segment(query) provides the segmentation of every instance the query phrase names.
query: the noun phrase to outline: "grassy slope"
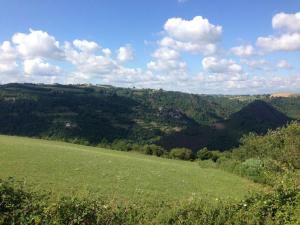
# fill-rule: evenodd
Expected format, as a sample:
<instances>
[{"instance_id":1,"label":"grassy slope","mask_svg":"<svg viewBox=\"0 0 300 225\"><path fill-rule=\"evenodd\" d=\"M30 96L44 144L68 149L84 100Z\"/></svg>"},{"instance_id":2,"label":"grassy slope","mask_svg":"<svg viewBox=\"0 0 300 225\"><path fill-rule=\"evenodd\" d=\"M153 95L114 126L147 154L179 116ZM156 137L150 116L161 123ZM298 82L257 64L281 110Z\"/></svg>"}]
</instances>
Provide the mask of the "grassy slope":
<instances>
[{"instance_id":1,"label":"grassy slope","mask_svg":"<svg viewBox=\"0 0 300 225\"><path fill-rule=\"evenodd\" d=\"M81 196L85 196L89 192L102 196L119 199L147 200L156 199L163 199L168 200L196 196L212 198L225 198L240 199L251 189L258 187L249 181L228 173L222 171L211 169L201 169L196 163L164 159L139 154L114 151L65 143L25 138L5 136L0 136L0 178L4 178L12 176L18 179L25 179L27 183L35 184L34 188L50 190L56 195L67 195L71 194Z\"/></svg>"}]
</instances>

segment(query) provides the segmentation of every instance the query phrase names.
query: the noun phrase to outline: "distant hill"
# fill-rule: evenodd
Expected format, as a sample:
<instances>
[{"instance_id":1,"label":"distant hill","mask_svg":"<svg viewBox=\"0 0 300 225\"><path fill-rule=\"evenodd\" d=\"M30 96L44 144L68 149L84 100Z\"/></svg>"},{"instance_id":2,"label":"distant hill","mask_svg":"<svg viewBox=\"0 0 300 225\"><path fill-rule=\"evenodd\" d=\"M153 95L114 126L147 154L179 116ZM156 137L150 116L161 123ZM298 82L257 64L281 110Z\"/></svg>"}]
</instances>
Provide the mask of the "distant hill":
<instances>
[{"instance_id":1,"label":"distant hill","mask_svg":"<svg viewBox=\"0 0 300 225\"><path fill-rule=\"evenodd\" d=\"M284 98L291 97L299 97L300 95L300 94L296 93L283 92L281 93L277 93L271 94L271 97L276 98L280 97Z\"/></svg>"},{"instance_id":2,"label":"distant hill","mask_svg":"<svg viewBox=\"0 0 300 225\"><path fill-rule=\"evenodd\" d=\"M244 134L251 132L262 134L266 133L270 129L280 127L286 124L291 119L264 101L260 100L255 100L237 112L232 114L228 120L219 121L209 126L199 126L187 129L181 132L171 134L162 138L158 143L168 149L178 146L183 147L188 147L196 151L203 147L207 147L213 149L225 150L230 148L239 144L239 140L242 136Z\"/></svg>"},{"instance_id":3,"label":"distant hill","mask_svg":"<svg viewBox=\"0 0 300 225\"><path fill-rule=\"evenodd\" d=\"M264 101L259 100L255 100L246 106L241 110L231 115L229 120L225 122L225 126L231 129L239 130L244 132L248 132L265 133L268 129L272 129L284 125L291 120L286 115L279 111L269 104Z\"/></svg>"},{"instance_id":4,"label":"distant hill","mask_svg":"<svg viewBox=\"0 0 300 225\"><path fill-rule=\"evenodd\" d=\"M241 96L201 95L161 90L126 88L98 85L63 85L57 84L53 85L35 84L8 84L0 86L0 133L4 134L48 138L85 144L96 145L103 142L111 143L117 140L124 140L128 142L140 144L157 143L169 149L173 147L184 146L195 150L206 146L212 149L218 149L225 150L237 145L240 136L250 131L264 132L269 128L280 126L291 118L300 119L300 97L290 98L270 98L269 95Z\"/></svg>"}]
</instances>

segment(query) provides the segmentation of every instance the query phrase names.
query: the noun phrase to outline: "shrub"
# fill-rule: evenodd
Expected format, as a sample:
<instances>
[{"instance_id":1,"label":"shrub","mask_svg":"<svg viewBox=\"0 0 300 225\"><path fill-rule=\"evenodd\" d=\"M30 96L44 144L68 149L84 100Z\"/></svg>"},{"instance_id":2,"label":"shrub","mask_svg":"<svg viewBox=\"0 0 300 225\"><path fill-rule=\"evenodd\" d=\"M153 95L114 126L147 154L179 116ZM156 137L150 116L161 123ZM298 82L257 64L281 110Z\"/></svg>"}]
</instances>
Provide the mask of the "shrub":
<instances>
[{"instance_id":1,"label":"shrub","mask_svg":"<svg viewBox=\"0 0 300 225\"><path fill-rule=\"evenodd\" d=\"M6 225L13 224L68 224L72 225L117 224L131 225L136 224L180 224L191 225L195 224L216 225L256 225L270 224L283 225L287 224L292 225L300 224L299 209L300 211L300 194L299 185L288 180L282 180L281 184L275 187L274 190L267 193L260 193L254 194L239 203L225 202L219 200L213 203L197 199L172 202L142 203L144 202L129 203L118 203L101 199L82 199L65 197L57 200L50 200L48 195L41 194L25 191L23 187L11 180L6 181L0 180L0 224Z\"/></svg>"},{"instance_id":2,"label":"shrub","mask_svg":"<svg viewBox=\"0 0 300 225\"><path fill-rule=\"evenodd\" d=\"M247 159L245 162L241 163L240 168L241 175L249 178L256 182L265 183L265 173L264 175L265 168L263 167L263 163L261 160L253 158L249 158L251 159Z\"/></svg>"},{"instance_id":3,"label":"shrub","mask_svg":"<svg viewBox=\"0 0 300 225\"><path fill-rule=\"evenodd\" d=\"M197 153L197 158L201 160L208 160L212 158L213 157L213 153L211 152L205 147L205 148L200 149Z\"/></svg>"},{"instance_id":4,"label":"shrub","mask_svg":"<svg viewBox=\"0 0 300 225\"><path fill-rule=\"evenodd\" d=\"M271 131L271 129L265 136L261 136L254 134L250 134L245 136L241 139L241 143L240 147L233 151L233 156L243 161L250 158L270 159L275 160L282 164L286 167L290 169L300 169L300 123L294 122L285 127L279 128L275 130Z\"/></svg>"},{"instance_id":5,"label":"shrub","mask_svg":"<svg viewBox=\"0 0 300 225\"><path fill-rule=\"evenodd\" d=\"M190 160L194 158L192 150L191 150L187 148L175 148L171 150L169 154L170 158L177 159L186 160Z\"/></svg>"},{"instance_id":6,"label":"shrub","mask_svg":"<svg viewBox=\"0 0 300 225\"><path fill-rule=\"evenodd\" d=\"M116 139L116 141L115 139L111 145L112 148L116 150L123 151L130 151L131 149L131 145L128 141L124 140L119 139L121 140Z\"/></svg>"},{"instance_id":7,"label":"shrub","mask_svg":"<svg viewBox=\"0 0 300 225\"><path fill-rule=\"evenodd\" d=\"M144 153L148 155L154 155L159 157L163 155L165 151L162 147L157 145L152 144L150 145L144 145L143 150L144 148Z\"/></svg>"},{"instance_id":8,"label":"shrub","mask_svg":"<svg viewBox=\"0 0 300 225\"><path fill-rule=\"evenodd\" d=\"M222 156L217 160L217 164L218 168L220 168L226 170L226 171L239 174L239 169L241 162L237 160L233 159L223 156Z\"/></svg>"}]
</instances>

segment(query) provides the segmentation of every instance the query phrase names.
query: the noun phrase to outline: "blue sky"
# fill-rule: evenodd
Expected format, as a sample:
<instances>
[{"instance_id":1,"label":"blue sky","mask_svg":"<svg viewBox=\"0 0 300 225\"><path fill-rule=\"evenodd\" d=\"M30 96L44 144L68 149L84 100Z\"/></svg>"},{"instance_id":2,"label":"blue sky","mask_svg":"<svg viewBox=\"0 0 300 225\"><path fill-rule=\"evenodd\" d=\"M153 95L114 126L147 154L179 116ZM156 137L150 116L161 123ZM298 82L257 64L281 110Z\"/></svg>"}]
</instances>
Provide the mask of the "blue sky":
<instances>
[{"instance_id":1,"label":"blue sky","mask_svg":"<svg viewBox=\"0 0 300 225\"><path fill-rule=\"evenodd\" d=\"M161 1L121 0L88 0L84 1L48 0L29 0L25 1L3 0L0 9L0 83L10 82L81 83L92 83L145 88L160 88L197 93L247 94L266 93L283 91L300 92L300 68L298 64L300 45L300 12L300 2L293 0L250 0L205 1L195 0L167 0Z\"/></svg>"}]
</instances>

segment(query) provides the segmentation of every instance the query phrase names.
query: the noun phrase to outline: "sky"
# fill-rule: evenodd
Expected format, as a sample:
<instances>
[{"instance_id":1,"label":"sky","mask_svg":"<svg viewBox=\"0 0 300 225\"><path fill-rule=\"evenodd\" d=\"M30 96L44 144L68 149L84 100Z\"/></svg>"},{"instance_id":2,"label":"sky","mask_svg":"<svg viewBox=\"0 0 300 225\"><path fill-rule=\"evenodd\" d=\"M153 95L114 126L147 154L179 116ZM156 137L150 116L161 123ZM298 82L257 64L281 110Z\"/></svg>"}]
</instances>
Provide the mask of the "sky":
<instances>
[{"instance_id":1,"label":"sky","mask_svg":"<svg viewBox=\"0 0 300 225\"><path fill-rule=\"evenodd\" d=\"M125 87L148 88L171 90L203 94L259 94L279 92L300 92L300 8L300 1L289 0L163 0L27 0L1 0L0 15L0 83L20 82L76 84L82 83L103 84Z\"/></svg>"}]
</instances>

